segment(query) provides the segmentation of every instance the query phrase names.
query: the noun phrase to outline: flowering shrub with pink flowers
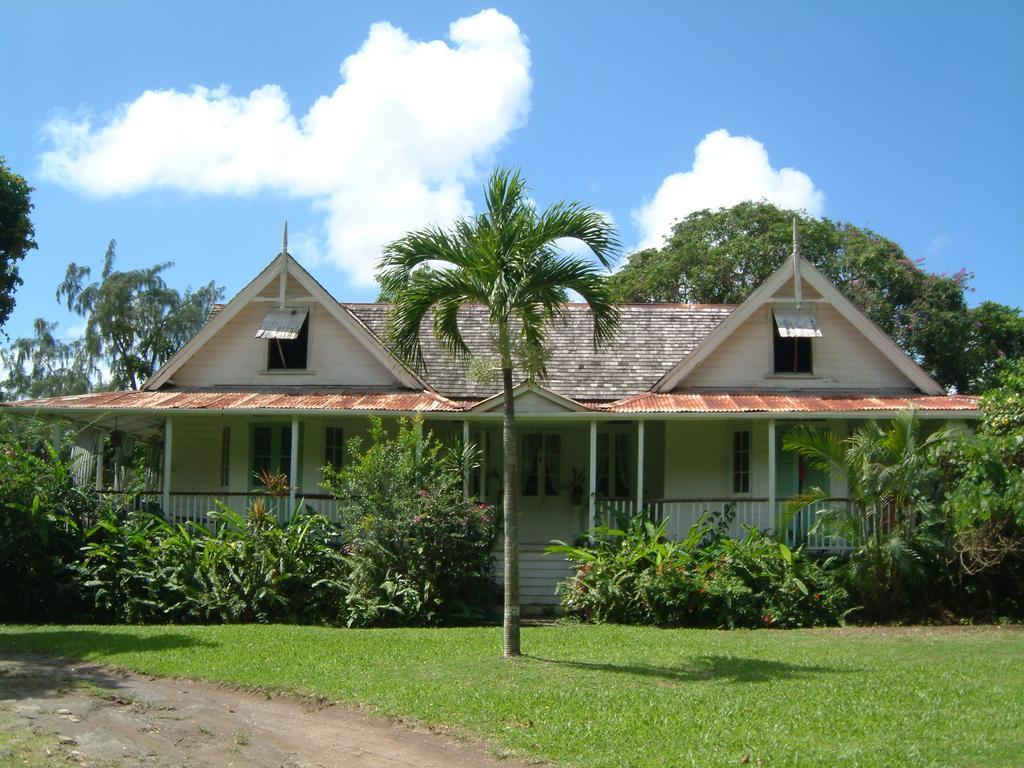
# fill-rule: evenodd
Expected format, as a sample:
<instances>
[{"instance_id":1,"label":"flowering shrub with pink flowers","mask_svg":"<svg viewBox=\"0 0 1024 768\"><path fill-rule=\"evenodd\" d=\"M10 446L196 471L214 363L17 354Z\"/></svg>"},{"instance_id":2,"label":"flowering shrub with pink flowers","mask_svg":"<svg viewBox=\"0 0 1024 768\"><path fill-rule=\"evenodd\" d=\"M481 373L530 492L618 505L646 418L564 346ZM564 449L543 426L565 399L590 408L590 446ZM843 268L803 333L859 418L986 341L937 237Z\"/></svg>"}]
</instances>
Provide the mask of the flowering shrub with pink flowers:
<instances>
[{"instance_id":1,"label":"flowering shrub with pink flowers","mask_svg":"<svg viewBox=\"0 0 1024 768\"><path fill-rule=\"evenodd\" d=\"M347 623L351 626L427 625L479 620L494 601L491 552L496 532L494 514L488 506L463 498L462 465L473 458L447 447L424 431L415 422L401 421L397 434L389 435L379 418L372 423L368 444L355 437L347 446L349 459L342 469L325 468L323 486L338 500L347 569L342 585Z\"/></svg>"}]
</instances>

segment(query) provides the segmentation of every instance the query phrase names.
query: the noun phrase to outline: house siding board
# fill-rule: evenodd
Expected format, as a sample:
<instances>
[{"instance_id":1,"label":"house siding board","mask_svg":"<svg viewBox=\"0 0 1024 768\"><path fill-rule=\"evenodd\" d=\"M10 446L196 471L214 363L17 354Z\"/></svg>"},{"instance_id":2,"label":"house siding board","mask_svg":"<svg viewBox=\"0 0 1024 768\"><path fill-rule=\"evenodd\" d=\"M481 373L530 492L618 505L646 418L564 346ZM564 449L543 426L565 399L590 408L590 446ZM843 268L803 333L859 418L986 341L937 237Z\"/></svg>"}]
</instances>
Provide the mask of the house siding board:
<instances>
[{"instance_id":1,"label":"house siding board","mask_svg":"<svg viewBox=\"0 0 1024 768\"><path fill-rule=\"evenodd\" d=\"M665 424L664 488L665 498L699 498L722 497L725 487L726 463L722 460L726 453L726 436L727 426L724 422L692 423L687 424L676 422Z\"/></svg>"},{"instance_id":2,"label":"house siding board","mask_svg":"<svg viewBox=\"0 0 1024 768\"><path fill-rule=\"evenodd\" d=\"M759 308L741 325L705 360L690 373L682 383L686 387L707 387L807 389L838 388L910 389L914 387L912 382L856 328L828 304L816 304L816 321L822 335L813 339L813 377L775 377L773 373L771 306L765 305Z\"/></svg>"},{"instance_id":3,"label":"house siding board","mask_svg":"<svg viewBox=\"0 0 1024 768\"><path fill-rule=\"evenodd\" d=\"M213 419L193 419L175 420L171 470L172 489L176 491L189 492L207 492L220 487L219 476L220 463L221 427L219 420Z\"/></svg>"},{"instance_id":4,"label":"house siding board","mask_svg":"<svg viewBox=\"0 0 1024 768\"><path fill-rule=\"evenodd\" d=\"M322 307L314 305L310 307L309 359L306 371L290 373L266 373L267 340L255 338L256 333L273 304L254 301L243 308L180 368L173 376L174 383L180 386L243 385L278 384L284 379L293 379L296 384L311 385L344 383L350 386L397 386L397 380L359 341Z\"/></svg>"}]
</instances>

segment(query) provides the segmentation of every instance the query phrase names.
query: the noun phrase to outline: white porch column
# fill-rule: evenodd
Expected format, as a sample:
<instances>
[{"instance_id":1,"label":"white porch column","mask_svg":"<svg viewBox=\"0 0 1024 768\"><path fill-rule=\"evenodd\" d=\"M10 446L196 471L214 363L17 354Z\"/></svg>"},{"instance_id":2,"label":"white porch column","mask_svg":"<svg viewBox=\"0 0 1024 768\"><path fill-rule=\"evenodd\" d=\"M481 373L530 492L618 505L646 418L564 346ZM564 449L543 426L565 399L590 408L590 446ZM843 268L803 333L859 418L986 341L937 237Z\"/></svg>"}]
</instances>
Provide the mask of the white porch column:
<instances>
[{"instance_id":1,"label":"white porch column","mask_svg":"<svg viewBox=\"0 0 1024 768\"><path fill-rule=\"evenodd\" d=\"M104 432L98 429L96 439L95 464L95 490L100 493L103 489L104 453Z\"/></svg>"},{"instance_id":2,"label":"white porch column","mask_svg":"<svg viewBox=\"0 0 1024 768\"><path fill-rule=\"evenodd\" d=\"M299 420L297 415L292 417L291 430L291 443L289 477L289 485L290 489L289 498L290 503L288 513L290 516L295 509L297 488L299 475Z\"/></svg>"},{"instance_id":3,"label":"white porch column","mask_svg":"<svg viewBox=\"0 0 1024 768\"><path fill-rule=\"evenodd\" d=\"M172 459L173 425L172 418L169 416L165 418L164 433L163 476L163 493L162 506L165 517L171 519L171 473Z\"/></svg>"},{"instance_id":4,"label":"white porch column","mask_svg":"<svg viewBox=\"0 0 1024 768\"><path fill-rule=\"evenodd\" d=\"M769 519L773 521L773 529L776 521L776 427L774 419L768 419L768 491Z\"/></svg>"},{"instance_id":5,"label":"white porch column","mask_svg":"<svg viewBox=\"0 0 1024 768\"><path fill-rule=\"evenodd\" d=\"M470 468L469 453L470 429L468 420L463 420L462 424L463 468L463 492L464 502L468 502L469 498L469 478Z\"/></svg>"},{"instance_id":6,"label":"white porch column","mask_svg":"<svg viewBox=\"0 0 1024 768\"><path fill-rule=\"evenodd\" d=\"M592 420L590 424L589 469L589 500L588 523L588 530L592 530L595 526L596 522L597 453L597 422Z\"/></svg>"},{"instance_id":7,"label":"white porch column","mask_svg":"<svg viewBox=\"0 0 1024 768\"><path fill-rule=\"evenodd\" d=\"M481 496L480 501L486 503L488 498L487 493L487 475L488 471L487 462L488 449L489 443L488 432L484 429L481 433L481 455L480 478L480 492Z\"/></svg>"},{"instance_id":8,"label":"white porch column","mask_svg":"<svg viewBox=\"0 0 1024 768\"><path fill-rule=\"evenodd\" d=\"M637 439L638 443L637 452L637 490L636 513L639 515L643 508L644 488L644 471L645 449L645 424L644 420L639 420Z\"/></svg>"}]
</instances>

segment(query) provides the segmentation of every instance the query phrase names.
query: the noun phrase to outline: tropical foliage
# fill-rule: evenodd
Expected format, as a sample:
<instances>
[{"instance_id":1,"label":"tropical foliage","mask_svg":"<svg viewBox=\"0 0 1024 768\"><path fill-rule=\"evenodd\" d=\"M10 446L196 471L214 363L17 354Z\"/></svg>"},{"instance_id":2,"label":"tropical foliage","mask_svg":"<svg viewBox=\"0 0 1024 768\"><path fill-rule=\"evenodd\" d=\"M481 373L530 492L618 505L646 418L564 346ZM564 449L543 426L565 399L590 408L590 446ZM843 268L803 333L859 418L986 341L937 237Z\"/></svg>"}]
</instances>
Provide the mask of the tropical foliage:
<instances>
[{"instance_id":1,"label":"tropical foliage","mask_svg":"<svg viewBox=\"0 0 1024 768\"><path fill-rule=\"evenodd\" d=\"M942 505L953 531L953 542L960 580L958 591L963 601L1003 613L1024 614L1024 458L1024 361L1015 361L1004 366L1000 378L1000 386L988 392L982 399L980 423L976 434L962 432L936 452L935 461L943 472Z\"/></svg>"},{"instance_id":2,"label":"tropical foliage","mask_svg":"<svg viewBox=\"0 0 1024 768\"><path fill-rule=\"evenodd\" d=\"M342 469L324 467L324 486L339 502L340 530L345 542L345 567L338 585L344 597L346 621L350 626L446 623L480 619L492 604L493 592L491 552L495 535L493 512L488 506L463 498L462 465L473 460L467 446L461 454L423 432L422 421L400 421L396 435L389 436L379 418L373 418L368 446L355 437L348 444L348 460Z\"/></svg>"},{"instance_id":3,"label":"tropical foliage","mask_svg":"<svg viewBox=\"0 0 1024 768\"><path fill-rule=\"evenodd\" d=\"M223 293L212 282L195 291L190 289L180 292L166 284L163 274L172 264L168 262L144 268L121 271L115 269L115 241L109 242L99 280L89 281L92 268L70 263L56 293L58 301L84 321L81 338L69 339L59 334L58 323L36 318L32 335L16 339L6 349L0 350L0 361L8 376L0 385L5 398L33 398L82 393L101 388L137 388L200 329L208 316L212 305Z\"/></svg>"},{"instance_id":4,"label":"tropical foliage","mask_svg":"<svg viewBox=\"0 0 1024 768\"><path fill-rule=\"evenodd\" d=\"M797 452L811 468L845 475L850 503L828 505L819 512L811 534L824 530L855 548L843 568L846 584L867 615L877 618L891 618L901 614L912 598L921 598L932 580L928 577L940 571L945 550L945 522L935 502L941 473L931 460L931 450L950 438L947 429L927 433L914 411L903 411L887 424L868 422L846 438L838 438L832 432L801 426L787 432L783 448ZM794 508L826 498L828 494L817 487L797 499Z\"/></svg>"},{"instance_id":5,"label":"tropical foliage","mask_svg":"<svg viewBox=\"0 0 1024 768\"><path fill-rule=\"evenodd\" d=\"M37 247L34 229L30 216L33 206L31 199L32 189L24 178L9 169L4 159L0 155L0 328L7 321L15 305L14 293L23 282L19 274L20 263L29 251Z\"/></svg>"},{"instance_id":6,"label":"tropical foliage","mask_svg":"<svg viewBox=\"0 0 1024 768\"><path fill-rule=\"evenodd\" d=\"M91 358L105 360L109 367L112 387L118 389L137 389L164 362L189 340L203 324L220 292L212 282L194 292L187 288L183 295L167 285L161 274L173 264L166 262L146 268L124 271L114 270L116 242L111 240L106 251L99 281L88 282L92 268L69 263L63 282L57 288L57 299L85 321L84 346Z\"/></svg>"},{"instance_id":7,"label":"tropical foliage","mask_svg":"<svg viewBox=\"0 0 1024 768\"><path fill-rule=\"evenodd\" d=\"M504 656L520 655L517 493L519 472L513 388L517 380L544 378L548 337L553 322L561 317L571 290L590 306L593 320L593 341L596 347L612 337L620 314L601 268L608 268L618 244L613 228L604 215L577 202L557 202L540 213L529 198L525 181L516 170L496 169L484 189L485 213L459 222L450 229L428 228L407 234L387 247L378 272L382 293L394 302L391 319L390 344L397 354L415 367L424 366L419 332L426 322L444 349L457 358L471 355L459 327L459 309L465 303L480 303L488 308L494 359L490 366L500 376L504 397L503 466L504 578ZM566 239L582 242L596 258L596 262L560 250Z\"/></svg>"},{"instance_id":8,"label":"tropical foliage","mask_svg":"<svg viewBox=\"0 0 1024 768\"><path fill-rule=\"evenodd\" d=\"M655 524L642 515L634 517L626 529L597 528L592 533L592 546L572 546L560 543L547 550L565 555L577 565L574 575L559 586L562 605L568 615L589 622L638 623L665 626L728 627L793 627L841 624L847 605L846 592L837 585L830 563L820 564L753 529L741 540L730 539L702 518L681 541L670 541L665 536L666 523Z\"/></svg>"},{"instance_id":9,"label":"tropical foliage","mask_svg":"<svg viewBox=\"0 0 1024 768\"><path fill-rule=\"evenodd\" d=\"M106 498L76 484L63 454L29 434L31 449L13 435L2 434L0 484L0 576L6 586L0 593L0 621L104 621L127 623L291 622L352 625L420 625L480 620L493 601L491 557L495 528L491 510L461 496L462 457L421 433L419 423L404 423L392 438L377 420L365 451L355 440L349 445L350 462L340 471L325 469L328 485L346 505L340 523L297 509L279 517L277 507L286 502L287 478L264 475L265 496L257 497L243 516L220 504L208 514L209 525L173 524L140 508L130 492Z\"/></svg>"},{"instance_id":10,"label":"tropical foliage","mask_svg":"<svg viewBox=\"0 0 1024 768\"><path fill-rule=\"evenodd\" d=\"M96 606L95 616L126 623L183 622L248 622L335 623L342 611L342 596L331 585L345 565L337 548L336 533L327 519L317 515L293 515L288 523L281 525L262 500L257 498L244 518L223 506L211 514L213 531L193 524L173 525L148 512L133 512L123 518L109 511L86 533L82 569L84 583Z\"/></svg>"},{"instance_id":11,"label":"tropical foliage","mask_svg":"<svg viewBox=\"0 0 1024 768\"><path fill-rule=\"evenodd\" d=\"M87 606L83 598L81 581L75 566L78 560L83 531L95 518L98 500L93 491L76 486L71 471L57 450L45 445L37 451L28 450L21 442L7 435L0 446L0 585L0 621L55 621L84 616Z\"/></svg>"}]
</instances>

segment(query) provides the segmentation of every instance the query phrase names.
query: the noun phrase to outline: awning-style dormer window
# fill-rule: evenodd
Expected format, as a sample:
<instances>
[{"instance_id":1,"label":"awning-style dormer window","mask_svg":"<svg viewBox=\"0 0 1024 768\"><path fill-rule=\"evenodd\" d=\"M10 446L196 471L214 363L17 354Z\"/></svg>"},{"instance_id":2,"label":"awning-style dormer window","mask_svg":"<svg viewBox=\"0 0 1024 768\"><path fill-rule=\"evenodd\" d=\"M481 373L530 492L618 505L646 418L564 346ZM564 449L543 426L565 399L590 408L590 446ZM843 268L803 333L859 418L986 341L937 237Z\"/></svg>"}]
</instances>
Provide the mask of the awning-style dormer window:
<instances>
[{"instance_id":1,"label":"awning-style dormer window","mask_svg":"<svg viewBox=\"0 0 1024 768\"><path fill-rule=\"evenodd\" d=\"M821 337L822 333L817 325L814 312L805 310L774 309L773 314L779 336L786 338Z\"/></svg>"},{"instance_id":2,"label":"awning-style dormer window","mask_svg":"<svg viewBox=\"0 0 1024 768\"><path fill-rule=\"evenodd\" d=\"M293 340L297 339L308 314L308 307L300 308L284 308L272 309L268 311L255 335L258 338Z\"/></svg>"}]
</instances>

